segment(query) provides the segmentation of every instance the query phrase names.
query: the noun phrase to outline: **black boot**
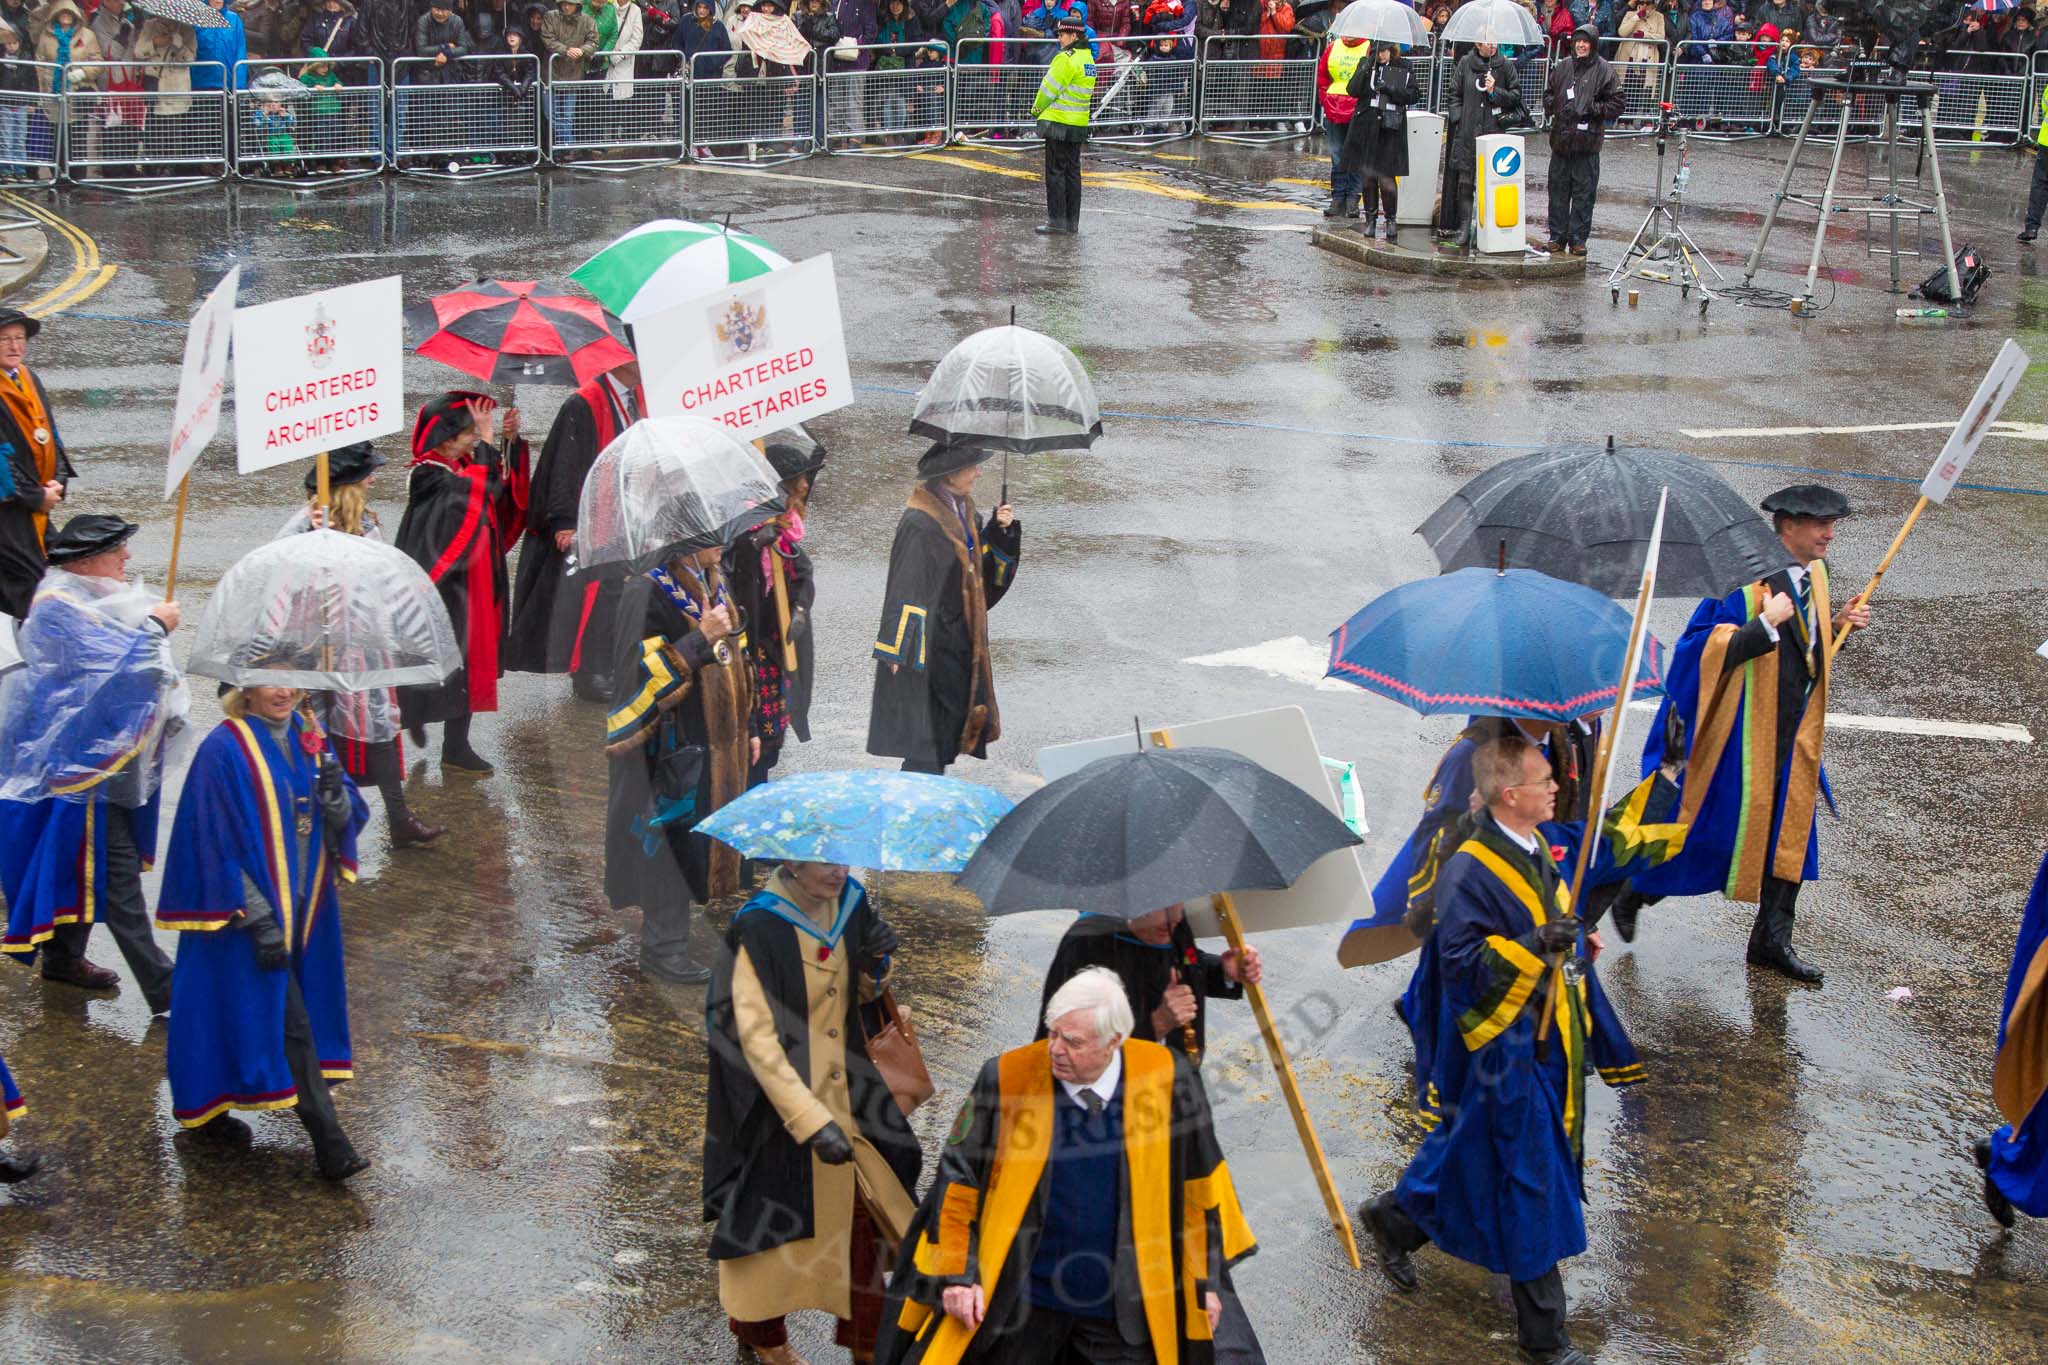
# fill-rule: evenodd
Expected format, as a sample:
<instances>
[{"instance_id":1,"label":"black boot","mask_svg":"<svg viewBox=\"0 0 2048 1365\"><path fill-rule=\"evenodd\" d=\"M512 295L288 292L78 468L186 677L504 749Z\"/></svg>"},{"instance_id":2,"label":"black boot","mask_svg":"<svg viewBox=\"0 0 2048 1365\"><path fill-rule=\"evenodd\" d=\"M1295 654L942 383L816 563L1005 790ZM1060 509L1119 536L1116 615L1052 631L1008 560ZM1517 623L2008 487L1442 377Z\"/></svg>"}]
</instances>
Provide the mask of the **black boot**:
<instances>
[{"instance_id":1,"label":"black boot","mask_svg":"<svg viewBox=\"0 0 2048 1365\"><path fill-rule=\"evenodd\" d=\"M1369 180L1364 184L1358 203L1357 216L1364 225L1363 236L1372 237L1378 206L1379 194L1377 182Z\"/></svg>"},{"instance_id":2,"label":"black boot","mask_svg":"<svg viewBox=\"0 0 2048 1365\"><path fill-rule=\"evenodd\" d=\"M1982 1175L1982 1190L1983 1198L1989 1212L2002 1228L2010 1229L2015 1226L2015 1210L2012 1204L1991 1178L1989 1171L1992 1156L1991 1139L1980 1137L1973 1146L1973 1158Z\"/></svg>"},{"instance_id":3,"label":"black boot","mask_svg":"<svg viewBox=\"0 0 2048 1365\"><path fill-rule=\"evenodd\" d=\"M1418 1280L1411 1254L1401 1248L1383 1211L1383 1205L1389 1196L1383 1195L1359 1207L1358 1215L1372 1239L1379 1268L1399 1292L1412 1293L1417 1288Z\"/></svg>"},{"instance_id":4,"label":"black boot","mask_svg":"<svg viewBox=\"0 0 2048 1365\"><path fill-rule=\"evenodd\" d=\"M360 1155L345 1141L338 1146L321 1151L316 1157L319 1174L325 1179L338 1184L371 1167L370 1160Z\"/></svg>"},{"instance_id":5,"label":"black boot","mask_svg":"<svg viewBox=\"0 0 2048 1365\"><path fill-rule=\"evenodd\" d=\"M1397 213L1397 190L1392 187L1383 187L1382 192L1384 203L1385 229L1384 239L1390 246L1398 243Z\"/></svg>"},{"instance_id":6,"label":"black boot","mask_svg":"<svg viewBox=\"0 0 2048 1365\"><path fill-rule=\"evenodd\" d=\"M469 743L470 715L450 719L445 723L441 761L443 769L470 776L487 777L493 775L495 770L489 762L476 753Z\"/></svg>"},{"instance_id":7,"label":"black boot","mask_svg":"<svg viewBox=\"0 0 2048 1365\"><path fill-rule=\"evenodd\" d=\"M42 1161L41 1156L32 1154L17 1159L0 1153L0 1184L16 1184L31 1178L41 1169Z\"/></svg>"},{"instance_id":8,"label":"black boot","mask_svg":"<svg viewBox=\"0 0 2048 1365\"><path fill-rule=\"evenodd\" d=\"M1791 906L1773 900L1767 888L1764 902L1759 908L1747 948L1747 960L1750 965L1777 972L1793 980L1808 984L1820 984L1824 978L1822 970L1802 960L1790 945L1795 913Z\"/></svg>"},{"instance_id":9,"label":"black boot","mask_svg":"<svg viewBox=\"0 0 2048 1365\"><path fill-rule=\"evenodd\" d=\"M190 1139L196 1144L210 1146L240 1148L250 1146L254 1136L248 1124L228 1112L223 1112L205 1123L187 1130Z\"/></svg>"},{"instance_id":10,"label":"black boot","mask_svg":"<svg viewBox=\"0 0 2048 1365\"><path fill-rule=\"evenodd\" d=\"M424 823L412 814L404 791L403 778L395 741L367 746L368 775L377 788L383 801L390 830L390 840L392 848L402 848L430 843L444 832L444 828Z\"/></svg>"}]
</instances>

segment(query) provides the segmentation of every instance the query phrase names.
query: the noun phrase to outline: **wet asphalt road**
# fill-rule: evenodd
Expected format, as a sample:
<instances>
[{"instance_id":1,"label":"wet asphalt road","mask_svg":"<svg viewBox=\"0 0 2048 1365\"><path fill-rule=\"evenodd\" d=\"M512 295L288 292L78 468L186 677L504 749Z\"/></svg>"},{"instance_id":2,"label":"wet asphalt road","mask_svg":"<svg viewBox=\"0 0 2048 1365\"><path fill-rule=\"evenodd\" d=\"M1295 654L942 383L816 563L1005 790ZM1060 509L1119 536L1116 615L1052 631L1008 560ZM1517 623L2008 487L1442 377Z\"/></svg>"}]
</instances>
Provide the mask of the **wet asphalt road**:
<instances>
[{"instance_id":1,"label":"wet asphalt road","mask_svg":"<svg viewBox=\"0 0 2048 1365\"><path fill-rule=\"evenodd\" d=\"M1750 495L1824 471L1857 501L1832 558L1840 582L1860 583L1903 516L1940 433L1690 439L1679 430L1950 421L2006 334L2037 346L2048 289L2011 243L2028 165L2004 151L1948 156L1961 240L1984 246L1995 278L1970 322L1903 328L1857 233L1834 239L1835 304L1814 318L1687 304L1647 288L1640 309L1614 308L1597 282L1496 288L1371 275L1306 245L1318 162L1298 150L1180 143L1152 153L1098 149L1079 241L1040 241L1031 155L962 149L910 162L827 158L781 171L366 185L305 201L251 189L139 204L76 195L59 206L120 269L108 287L51 324L34 351L81 469L75 504L145 520L136 567L160 582L171 533L159 486L183 318L235 259L247 303L396 272L412 299L476 276L559 276L612 235L649 217L725 215L796 255L835 254L861 401L816 425L833 450L811 522L820 575L818 733L791 768L863 764L868 655L890 535L919 444L901 434L911 392L954 339L1007 314L1073 343L1112 414L1096 451L1013 461L1009 479L1028 533L1019 584L992 618L1006 739L966 775L1023 795L1039 744L1287 703L1306 707L1325 752L1360 762L1375 872L1408 829L1433 760L1457 729L1368 696L1183 660L1293 635L1315 641L1380 590L1435 568L1412 528L1464 478L1531 443L1605 435L1708 454ZM372 1170L339 1192L322 1185L290 1115L253 1115L258 1147L238 1160L188 1151L168 1113L161 1040L135 991L94 999L0 968L0 1047L30 1096L18 1139L51 1155L49 1174L0 1196L0 1331L9 1360L728 1360L697 1206L703 1061L699 993L647 984L634 969L636 919L602 900L600 715L553 679L517 678L476 736L501 775L444 781L431 756L413 756L414 804L452 832L436 848L393 855L370 837L363 884L345 898L358 1077L338 1103ZM1708 899L1658 908L1602 965L1654 1084L1591 1101L1589 1252L1567 1266L1574 1335L1606 1361L2036 1360L2048 1321L2048 1233L1996 1234L1963 1149L1994 1123L1987 1076L1996 1009L2020 905L2043 845L2042 760L2031 745L1841 730L1828 748L1844 819L1823 829L1823 882L1802 897L1799 944L1831 974L1818 992L1745 973L1743 914ZM1922 522L1837 680L1839 712L2040 725L2048 510L2040 436L1988 441L1963 492ZM1511 1319L1484 1274L1429 1252L1412 1300L1344 1266L1246 1010L1220 1008L1207 1074L1261 1249L1238 1280L1273 1361L1471 1362L1512 1357ZM1340 972L1333 927L1264 937L1270 983L1340 1187L1353 1205L1392 1181L1420 1133L1405 1116L1407 1039L1389 1009L1408 964ZM981 1057L1026 1038L1059 916L987 921L941 878L879 878L941 1095L918 1119L934 1144ZM223 437L196 476L180 591L186 608L295 504L299 470L237 480ZM1781 145L1697 148L1689 225L1727 271L1751 242ZM1609 150L1593 260L1612 260L1640 217L1652 163L1640 142ZM1810 239L1788 230L1759 282L1784 287ZM2048 381L2036 372L2005 416L2040 422ZM413 401L455 374L416 360L406 374ZM816 1317L796 1337L816 1360L842 1359ZM537 441L560 393L519 395ZM1672 638L1690 604L1661 603L1655 625ZM377 500L395 526L398 479Z\"/></svg>"}]
</instances>

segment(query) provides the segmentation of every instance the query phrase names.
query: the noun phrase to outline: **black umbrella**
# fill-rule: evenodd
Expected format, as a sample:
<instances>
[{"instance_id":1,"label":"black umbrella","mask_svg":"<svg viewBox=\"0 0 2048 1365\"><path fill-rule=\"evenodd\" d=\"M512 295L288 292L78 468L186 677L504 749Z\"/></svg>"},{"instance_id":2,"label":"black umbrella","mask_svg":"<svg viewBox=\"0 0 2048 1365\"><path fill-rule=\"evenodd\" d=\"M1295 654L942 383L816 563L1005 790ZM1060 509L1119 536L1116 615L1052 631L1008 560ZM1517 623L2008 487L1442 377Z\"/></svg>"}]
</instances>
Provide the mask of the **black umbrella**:
<instances>
[{"instance_id":1,"label":"black umbrella","mask_svg":"<svg viewBox=\"0 0 2048 1365\"><path fill-rule=\"evenodd\" d=\"M1656 590L1660 596L1718 597L1788 566L1792 558L1754 506L1700 459L1671 451L1615 446L1610 436L1605 447L1589 444L1555 446L1501 463L1468 482L1418 528L1445 571L1504 563L1588 586L1609 597L1632 597L1639 587L1644 553L1662 490L1670 490Z\"/></svg>"},{"instance_id":2,"label":"black umbrella","mask_svg":"<svg viewBox=\"0 0 2048 1365\"><path fill-rule=\"evenodd\" d=\"M990 915L1041 909L1070 909L1133 919L1193 897L1236 890L1285 888L1327 853L1362 841L1312 796L1249 759L1224 749L1193 747L1169 750L1150 749L1098 760L1032 794L997 824L958 877L959 884L978 895Z\"/></svg>"}]
</instances>

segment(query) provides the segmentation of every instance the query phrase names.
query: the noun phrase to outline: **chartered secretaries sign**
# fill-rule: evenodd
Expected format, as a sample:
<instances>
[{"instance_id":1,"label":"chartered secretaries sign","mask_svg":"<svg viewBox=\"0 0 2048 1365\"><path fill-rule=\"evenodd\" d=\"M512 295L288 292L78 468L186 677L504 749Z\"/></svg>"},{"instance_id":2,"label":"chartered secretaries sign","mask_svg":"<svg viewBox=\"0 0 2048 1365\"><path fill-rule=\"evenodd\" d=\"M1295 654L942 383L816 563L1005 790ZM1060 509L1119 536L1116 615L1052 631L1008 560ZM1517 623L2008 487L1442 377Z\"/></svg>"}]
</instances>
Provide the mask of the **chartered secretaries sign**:
<instances>
[{"instance_id":1,"label":"chartered secretaries sign","mask_svg":"<svg viewBox=\"0 0 2048 1365\"><path fill-rule=\"evenodd\" d=\"M851 404L853 395L831 257L825 254L711 293L637 322L634 329L650 416L700 416L726 424L742 437L764 434Z\"/></svg>"},{"instance_id":2,"label":"chartered secretaries sign","mask_svg":"<svg viewBox=\"0 0 2048 1365\"><path fill-rule=\"evenodd\" d=\"M309 457L323 450L404 430L408 419L403 398L402 281L395 276L236 310L234 326L234 366L239 470L246 473Z\"/></svg>"}]
</instances>

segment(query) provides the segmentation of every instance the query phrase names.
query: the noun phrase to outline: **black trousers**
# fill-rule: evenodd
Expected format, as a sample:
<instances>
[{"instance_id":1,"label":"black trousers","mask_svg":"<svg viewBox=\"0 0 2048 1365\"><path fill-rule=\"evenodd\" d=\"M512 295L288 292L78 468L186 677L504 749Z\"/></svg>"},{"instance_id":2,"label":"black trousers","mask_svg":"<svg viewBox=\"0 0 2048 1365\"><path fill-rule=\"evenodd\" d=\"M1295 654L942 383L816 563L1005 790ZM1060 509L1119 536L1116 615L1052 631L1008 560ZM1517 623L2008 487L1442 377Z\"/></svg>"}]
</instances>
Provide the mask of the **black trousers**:
<instances>
[{"instance_id":1,"label":"black trousers","mask_svg":"<svg viewBox=\"0 0 2048 1365\"><path fill-rule=\"evenodd\" d=\"M147 1001L155 1008L169 999L173 963L155 941L141 884L141 856L133 836L129 809L104 803L95 814L105 821L107 847L105 884L99 890L95 912L97 920L106 924ZM92 924L73 924L58 927L42 951L62 963L85 957Z\"/></svg>"},{"instance_id":2,"label":"black trousers","mask_svg":"<svg viewBox=\"0 0 2048 1365\"><path fill-rule=\"evenodd\" d=\"M2030 191L2025 220L2025 229L2030 232L2038 232L2048 207L2048 148L2036 148Z\"/></svg>"},{"instance_id":3,"label":"black trousers","mask_svg":"<svg viewBox=\"0 0 2048 1365\"><path fill-rule=\"evenodd\" d=\"M1018 1329L984 1340L981 1332L965 1358L969 1365L1151 1365L1155 1356L1149 1344L1134 1345L1124 1342L1115 1321L1074 1316L1035 1306Z\"/></svg>"},{"instance_id":4,"label":"black trousers","mask_svg":"<svg viewBox=\"0 0 2048 1365\"><path fill-rule=\"evenodd\" d=\"M316 1155L323 1157L352 1150L341 1127L322 1068L310 1021L295 973L287 971L287 991L284 1024L285 1055L297 1092L295 1111L314 1145Z\"/></svg>"},{"instance_id":5,"label":"black trousers","mask_svg":"<svg viewBox=\"0 0 2048 1365\"><path fill-rule=\"evenodd\" d=\"M1048 225L1073 231L1078 229L1081 195L1081 156L1083 144L1079 142L1049 139L1044 143L1045 179Z\"/></svg>"},{"instance_id":6,"label":"black trousers","mask_svg":"<svg viewBox=\"0 0 2048 1365\"><path fill-rule=\"evenodd\" d=\"M1567 1303L1560 1271L1554 1266L1533 1281L1511 1281L1511 1295L1516 1316L1519 1345L1530 1351L1556 1351L1569 1343L1565 1330ZM1400 1250L1411 1253L1428 1244L1430 1238L1406 1213L1388 1191L1373 1201Z\"/></svg>"},{"instance_id":7,"label":"black trousers","mask_svg":"<svg viewBox=\"0 0 2048 1365\"><path fill-rule=\"evenodd\" d=\"M946 765L931 761L913 758L907 758L902 761L901 771L911 773L943 775Z\"/></svg>"},{"instance_id":8,"label":"black trousers","mask_svg":"<svg viewBox=\"0 0 2048 1365\"><path fill-rule=\"evenodd\" d=\"M1461 231L1471 211L1474 186L1470 166L1471 158L1459 155L1455 146L1447 163L1443 184L1439 215L1439 231L1448 232Z\"/></svg>"},{"instance_id":9,"label":"black trousers","mask_svg":"<svg viewBox=\"0 0 2048 1365\"><path fill-rule=\"evenodd\" d=\"M1585 246L1590 236L1593 209L1599 181L1599 154L1595 152L1583 154L1553 154L1549 168L1549 202L1548 229L1551 239L1572 246Z\"/></svg>"}]
</instances>

